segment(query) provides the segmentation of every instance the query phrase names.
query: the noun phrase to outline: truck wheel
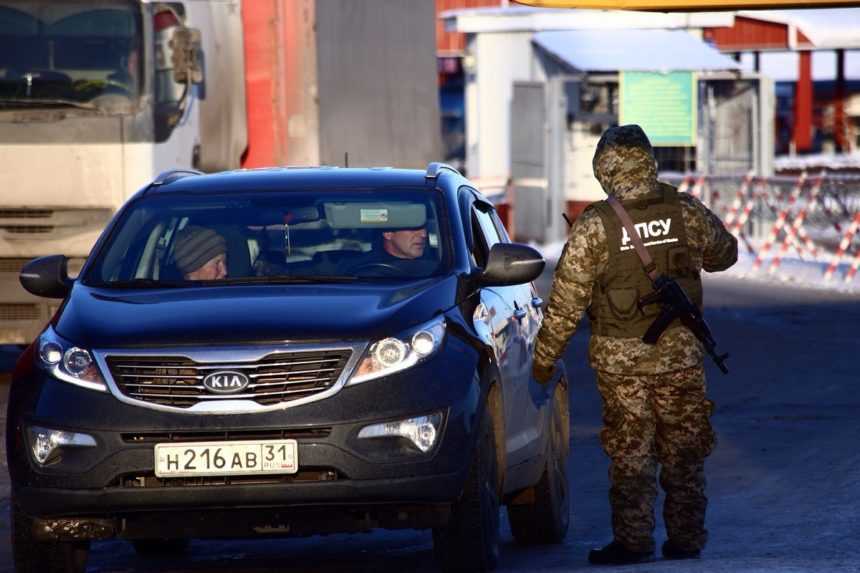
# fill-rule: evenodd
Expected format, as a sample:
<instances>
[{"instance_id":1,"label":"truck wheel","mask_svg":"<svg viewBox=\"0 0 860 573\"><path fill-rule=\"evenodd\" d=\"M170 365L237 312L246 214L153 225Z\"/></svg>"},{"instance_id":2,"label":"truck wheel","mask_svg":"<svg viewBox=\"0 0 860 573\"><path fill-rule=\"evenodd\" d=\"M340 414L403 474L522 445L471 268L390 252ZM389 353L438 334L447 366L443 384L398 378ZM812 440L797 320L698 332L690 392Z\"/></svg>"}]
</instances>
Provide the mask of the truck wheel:
<instances>
[{"instance_id":1,"label":"truck wheel","mask_svg":"<svg viewBox=\"0 0 860 573\"><path fill-rule=\"evenodd\" d=\"M566 388L559 384L554 395L549 450L544 471L539 481L534 487L534 497L530 503L511 505L507 508L511 530L516 541L521 544L557 544L563 541L568 531L570 520L570 508L569 485L567 471L567 461L569 449L569 408Z\"/></svg>"},{"instance_id":2,"label":"truck wheel","mask_svg":"<svg viewBox=\"0 0 860 573\"><path fill-rule=\"evenodd\" d=\"M33 520L12 503L12 520L11 535L14 565L16 573L85 573L89 548L89 541L61 542L48 542L36 540L33 535Z\"/></svg>"},{"instance_id":3,"label":"truck wheel","mask_svg":"<svg viewBox=\"0 0 860 573\"><path fill-rule=\"evenodd\" d=\"M462 497L454 504L448 526L433 530L434 554L443 571L458 571L481 572L494 570L498 562L499 552L500 499L498 479L499 473L493 429L492 412L488 404L481 422L479 439L473 455Z\"/></svg>"},{"instance_id":4,"label":"truck wheel","mask_svg":"<svg viewBox=\"0 0 860 573\"><path fill-rule=\"evenodd\" d=\"M188 539L143 539L133 541L133 545L137 554L141 556L148 557L179 556L185 553L190 543Z\"/></svg>"}]
</instances>

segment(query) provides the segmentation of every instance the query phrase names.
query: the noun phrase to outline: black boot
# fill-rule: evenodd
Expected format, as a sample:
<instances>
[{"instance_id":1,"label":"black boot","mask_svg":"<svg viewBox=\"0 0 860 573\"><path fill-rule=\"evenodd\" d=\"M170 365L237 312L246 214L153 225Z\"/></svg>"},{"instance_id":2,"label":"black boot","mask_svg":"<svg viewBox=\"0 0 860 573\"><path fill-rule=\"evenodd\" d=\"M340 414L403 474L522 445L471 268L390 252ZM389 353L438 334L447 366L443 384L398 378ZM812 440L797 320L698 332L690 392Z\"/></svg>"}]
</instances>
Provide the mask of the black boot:
<instances>
[{"instance_id":1,"label":"black boot","mask_svg":"<svg viewBox=\"0 0 860 573\"><path fill-rule=\"evenodd\" d=\"M700 558L701 553L701 549L687 549L674 543L670 540L666 540L662 546L662 554L665 559L673 560L694 559Z\"/></svg>"},{"instance_id":2,"label":"black boot","mask_svg":"<svg viewBox=\"0 0 860 573\"><path fill-rule=\"evenodd\" d=\"M606 565L620 565L640 563L653 560L653 551L642 552L629 550L623 545L617 541L613 541L601 549L592 549L589 553L588 559L591 564Z\"/></svg>"}]
</instances>

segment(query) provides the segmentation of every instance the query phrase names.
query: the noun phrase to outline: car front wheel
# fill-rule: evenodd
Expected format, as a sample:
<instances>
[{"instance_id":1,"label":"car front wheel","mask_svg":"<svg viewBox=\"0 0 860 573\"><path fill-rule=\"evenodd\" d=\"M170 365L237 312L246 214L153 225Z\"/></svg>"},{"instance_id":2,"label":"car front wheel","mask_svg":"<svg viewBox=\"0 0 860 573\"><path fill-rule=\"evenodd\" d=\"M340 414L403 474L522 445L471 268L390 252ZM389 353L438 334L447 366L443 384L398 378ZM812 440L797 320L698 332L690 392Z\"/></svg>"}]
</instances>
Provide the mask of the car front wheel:
<instances>
[{"instance_id":1,"label":"car front wheel","mask_svg":"<svg viewBox=\"0 0 860 573\"><path fill-rule=\"evenodd\" d=\"M512 533L516 541L521 544L557 544L563 541L568 531L570 520L570 503L567 464L569 449L569 409L566 385L559 383L556 388L553 399L549 449L544 470L539 482L534 487L534 497L529 503L509 505L507 509Z\"/></svg>"},{"instance_id":2,"label":"car front wheel","mask_svg":"<svg viewBox=\"0 0 860 573\"><path fill-rule=\"evenodd\" d=\"M14 566L17 573L84 573L89 550L89 542L84 541L48 542L36 540L33 535L33 520L12 503L12 521L11 534Z\"/></svg>"},{"instance_id":3,"label":"car front wheel","mask_svg":"<svg viewBox=\"0 0 860 573\"><path fill-rule=\"evenodd\" d=\"M488 404L481 422L479 440L472 457L471 465L462 496L454 505L448 526L433 530L434 550L437 560L444 571L461 571L480 572L493 570L497 566L499 555L499 532L500 518L499 471L493 429L493 414Z\"/></svg>"}]
</instances>

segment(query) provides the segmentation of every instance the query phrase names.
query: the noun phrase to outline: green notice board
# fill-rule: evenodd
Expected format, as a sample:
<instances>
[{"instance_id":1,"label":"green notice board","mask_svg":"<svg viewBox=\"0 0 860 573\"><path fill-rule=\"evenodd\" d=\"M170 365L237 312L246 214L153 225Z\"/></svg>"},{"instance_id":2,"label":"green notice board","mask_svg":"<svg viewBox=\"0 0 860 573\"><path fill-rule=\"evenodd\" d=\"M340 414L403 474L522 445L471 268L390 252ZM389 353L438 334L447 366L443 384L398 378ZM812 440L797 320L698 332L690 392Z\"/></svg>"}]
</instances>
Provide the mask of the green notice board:
<instances>
[{"instance_id":1,"label":"green notice board","mask_svg":"<svg viewBox=\"0 0 860 573\"><path fill-rule=\"evenodd\" d=\"M619 83L620 87L619 108L620 124L638 124L644 129L653 146L694 146L696 141L697 117L697 100L696 77L693 72L676 72L666 73L644 72L620 72Z\"/></svg>"}]
</instances>

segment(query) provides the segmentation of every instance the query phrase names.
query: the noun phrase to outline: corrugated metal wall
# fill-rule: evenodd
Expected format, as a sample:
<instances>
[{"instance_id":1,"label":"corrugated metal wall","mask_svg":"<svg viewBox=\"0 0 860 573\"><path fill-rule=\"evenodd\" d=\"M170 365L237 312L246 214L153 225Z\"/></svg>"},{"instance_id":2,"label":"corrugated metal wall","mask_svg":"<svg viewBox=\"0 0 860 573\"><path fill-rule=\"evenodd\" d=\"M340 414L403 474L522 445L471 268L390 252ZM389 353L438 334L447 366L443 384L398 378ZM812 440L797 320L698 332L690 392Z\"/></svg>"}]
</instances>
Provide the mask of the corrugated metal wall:
<instances>
[{"instance_id":1,"label":"corrugated metal wall","mask_svg":"<svg viewBox=\"0 0 860 573\"><path fill-rule=\"evenodd\" d=\"M789 48L789 34L788 25L737 16L733 27L717 28L704 28L703 33L703 38L712 43L720 50L724 52L779 49L784 50ZM798 47L811 47L811 41L798 29L797 34Z\"/></svg>"},{"instance_id":2,"label":"corrugated metal wall","mask_svg":"<svg viewBox=\"0 0 860 573\"><path fill-rule=\"evenodd\" d=\"M196 19L194 26L203 28L206 97L200 103L200 167L205 171L212 171L237 168L247 145L247 126L244 59L243 54L243 30L239 0L227 0L219 3L198 3L190 6L197 16L206 16L206 23Z\"/></svg>"},{"instance_id":3,"label":"corrugated metal wall","mask_svg":"<svg viewBox=\"0 0 860 573\"><path fill-rule=\"evenodd\" d=\"M372 2L357 2L353 0L317 0L316 7L317 55L320 147L320 162L341 165L348 151L351 166L390 165L400 167L425 168L428 162L439 159L441 151L436 59L435 16L434 5L424 0L376 0Z\"/></svg>"}]
</instances>

